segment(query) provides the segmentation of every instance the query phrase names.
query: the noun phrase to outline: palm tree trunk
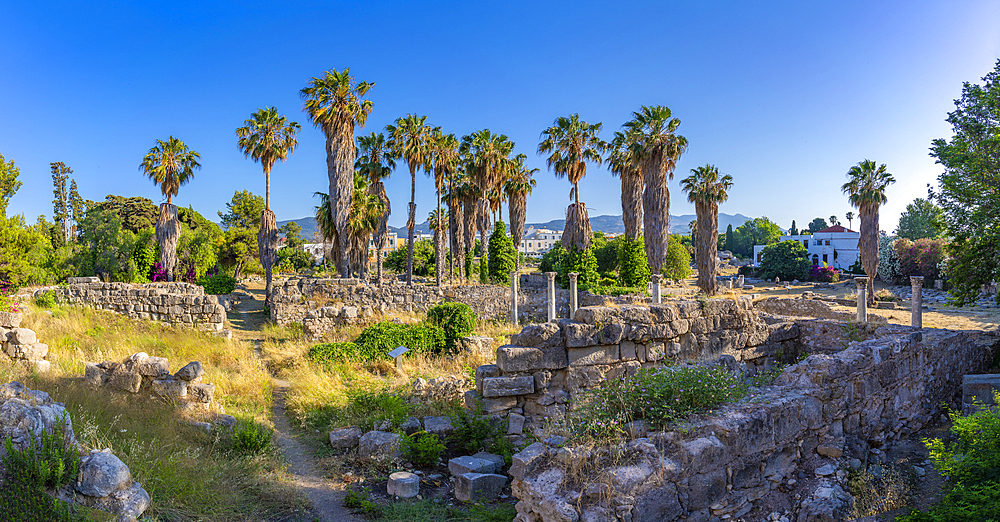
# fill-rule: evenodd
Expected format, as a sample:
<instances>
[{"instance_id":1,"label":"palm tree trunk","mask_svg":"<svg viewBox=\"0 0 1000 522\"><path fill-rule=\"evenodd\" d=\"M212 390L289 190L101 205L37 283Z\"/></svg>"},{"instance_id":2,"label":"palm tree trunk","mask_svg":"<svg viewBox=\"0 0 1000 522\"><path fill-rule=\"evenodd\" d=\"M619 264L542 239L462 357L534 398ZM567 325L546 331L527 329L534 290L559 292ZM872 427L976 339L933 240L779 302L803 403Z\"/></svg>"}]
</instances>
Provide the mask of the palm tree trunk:
<instances>
[{"instance_id":1,"label":"palm tree trunk","mask_svg":"<svg viewBox=\"0 0 1000 522\"><path fill-rule=\"evenodd\" d=\"M488 233L490 228L490 205L487 199L481 198L477 206L477 226L480 234L482 251L480 261L480 282L487 282L488 278L488 259L489 237Z\"/></svg>"},{"instance_id":2,"label":"palm tree trunk","mask_svg":"<svg viewBox=\"0 0 1000 522\"><path fill-rule=\"evenodd\" d=\"M878 275L878 204L865 203L860 206L860 234L859 247L863 269L868 276L867 291L867 301L870 306L875 306L874 280Z\"/></svg>"},{"instance_id":3,"label":"palm tree trunk","mask_svg":"<svg viewBox=\"0 0 1000 522\"><path fill-rule=\"evenodd\" d=\"M443 251L442 245L443 241L443 222L441 210L441 200L440 189L437 189L437 219L435 225L435 259L436 265L435 269L436 279L436 284L439 288L442 284L443 268L444 263L442 255Z\"/></svg>"},{"instance_id":4,"label":"palm tree trunk","mask_svg":"<svg viewBox=\"0 0 1000 522\"><path fill-rule=\"evenodd\" d=\"M177 217L177 207L170 203L170 197L168 193L168 202L160 205L160 211L156 226L156 234L157 240L160 246L160 263L167 275L168 282L174 282L174 270L177 262L176 247L180 232L180 226Z\"/></svg>"},{"instance_id":5,"label":"palm tree trunk","mask_svg":"<svg viewBox=\"0 0 1000 522\"><path fill-rule=\"evenodd\" d=\"M415 169L411 167L411 199L408 210L409 211L407 224L408 234L408 251L407 274L407 284L412 286L414 242L415 214L416 209L415 200Z\"/></svg>"},{"instance_id":6,"label":"palm tree trunk","mask_svg":"<svg viewBox=\"0 0 1000 522\"><path fill-rule=\"evenodd\" d=\"M643 217L642 200L643 182L641 170L635 169L625 169L621 174L621 199L623 214L623 218L626 238L633 241L639 239L640 227Z\"/></svg>"},{"instance_id":7,"label":"palm tree trunk","mask_svg":"<svg viewBox=\"0 0 1000 522\"><path fill-rule=\"evenodd\" d=\"M269 208L265 208L261 217L261 223L258 235L258 252L260 261L266 273L265 306L270 306L270 301L272 289L272 270L276 260L277 238L276 216Z\"/></svg>"},{"instance_id":8,"label":"palm tree trunk","mask_svg":"<svg viewBox=\"0 0 1000 522\"><path fill-rule=\"evenodd\" d=\"M356 152L353 136L353 124L342 124L337 127L331 128L324 128L327 134L327 161L330 190L329 194L330 202L331 216L337 230L337 243L336 248L343 254L338 257L337 267L341 277L349 277L350 268L349 253L351 246L348 232L349 212L353 187L353 175Z\"/></svg>"},{"instance_id":9,"label":"palm tree trunk","mask_svg":"<svg viewBox=\"0 0 1000 522\"><path fill-rule=\"evenodd\" d=\"M697 202L696 206L697 220L697 257L696 262L698 269L698 286L705 294L712 296L717 293L716 268L717 246L718 237L717 220L718 205L711 202Z\"/></svg>"},{"instance_id":10,"label":"palm tree trunk","mask_svg":"<svg viewBox=\"0 0 1000 522\"><path fill-rule=\"evenodd\" d=\"M658 152L644 162L643 168L645 188L643 194L644 245L652 274L657 274L661 272L665 261L669 235L669 190L667 184L667 163L663 157L662 152Z\"/></svg>"}]
</instances>

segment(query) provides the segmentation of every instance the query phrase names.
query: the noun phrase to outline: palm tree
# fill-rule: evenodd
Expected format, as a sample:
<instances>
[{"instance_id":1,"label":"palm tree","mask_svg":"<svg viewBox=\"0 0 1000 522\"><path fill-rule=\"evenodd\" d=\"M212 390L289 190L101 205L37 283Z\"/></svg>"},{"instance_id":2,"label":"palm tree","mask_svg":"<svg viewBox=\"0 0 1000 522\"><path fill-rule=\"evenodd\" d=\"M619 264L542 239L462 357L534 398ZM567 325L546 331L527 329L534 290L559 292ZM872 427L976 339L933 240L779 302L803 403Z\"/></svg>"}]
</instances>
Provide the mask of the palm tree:
<instances>
[{"instance_id":1,"label":"palm tree","mask_svg":"<svg viewBox=\"0 0 1000 522\"><path fill-rule=\"evenodd\" d=\"M895 182L894 176L888 173L884 164L878 165L873 161L866 159L854 166L847 172L848 182L842 186L843 193L847 194L851 205L859 209L860 215L860 233L859 248L863 268L868 276L867 297L869 305L874 306L875 300L873 280L878 275L878 229L879 207L887 201L885 191L888 185Z\"/></svg>"},{"instance_id":2,"label":"palm tree","mask_svg":"<svg viewBox=\"0 0 1000 522\"><path fill-rule=\"evenodd\" d=\"M156 236L160 246L160 264L167 274L168 281L173 281L173 271L177 261L176 247L180 232L180 225L177 219L177 208L172 203L172 196L176 195L180 186L191 180L194 169L200 169L200 154L190 150L185 143L170 135L166 141L158 140L155 146L150 149L141 162L139 169L159 186L163 195L167 196L167 202L161 205L156 227Z\"/></svg>"},{"instance_id":3,"label":"palm tree","mask_svg":"<svg viewBox=\"0 0 1000 522\"><path fill-rule=\"evenodd\" d=\"M446 180L453 179L455 171L459 168L459 141L454 134L443 134L439 127L434 129L430 143L437 201L437 213L441 215L441 195ZM445 228L445 221L441 220L434 229L435 243L435 260L437 264L436 277L437 286L441 285L443 270L444 235L437 227Z\"/></svg>"},{"instance_id":4,"label":"palm tree","mask_svg":"<svg viewBox=\"0 0 1000 522\"><path fill-rule=\"evenodd\" d=\"M488 252L489 240L489 232L492 225L490 214L496 211L499 206L498 199L507 166L506 162L513 151L514 143L503 134L494 134L487 128L463 137L459 151L465 163L471 186L468 197L476 196L474 208L470 210L468 205L465 210L466 221L473 223L473 237L476 230L480 233L482 253ZM481 258L480 269L480 276L483 281L487 270L486 255ZM466 249L472 248L474 244L467 244Z\"/></svg>"},{"instance_id":5,"label":"palm tree","mask_svg":"<svg viewBox=\"0 0 1000 522\"><path fill-rule=\"evenodd\" d=\"M527 158L525 154L519 154L513 160L512 176L506 181L504 189L508 197L509 203L509 214L511 225L510 230L515 250L521 245L526 217L526 199L538 182L532 177L539 169L526 167L525 162ZM519 269L520 256L516 256L516 268Z\"/></svg>"},{"instance_id":6,"label":"palm tree","mask_svg":"<svg viewBox=\"0 0 1000 522\"><path fill-rule=\"evenodd\" d=\"M245 120L244 125L236 130L238 148L248 157L261 164L265 174L266 182L265 208L261 217L261 225L258 235L259 258L266 272L265 304L269 307L272 288L272 268L276 260L277 244L277 234L276 217L270 207L270 174L274 163L278 160L285 161L298 145L295 135L302 128L296 121L289 122L286 117L279 115L275 106L265 109L259 109L251 115L250 119Z\"/></svg>"},{"instance_id":7,"label":"palm tree","mask_svg":"<svg viewBox=\"0 0 1000 522\"><path fill-rule=\"evenodd\" d=\"M839 225L839 221L837 217L835 215L831 215L830 218L830 224L831 228L833 226Z\"/></svg>"},{"instance_id":8,"label":"palm tree","mask_svg":"<svg viewBox=\"0 0 1000 522\"><path fill-rule=\"evenodd\" d=\"M356 151L354 140L355 125L363 128L374 103L363 98L374 84L369 82L357 82L349 73L349 67L341 71L334 70L326 71L322 77L314 77L299 93L305 101L304 108L314 124L322 129L326 138L327 165L331 200L330 210L334 226L335 248L346 253L350 247L348 237L340 233L346 229L349 218ZM340 256L338 270L343 278L349 273L348 256Z\"/></svg>"},{"instance_id":9,"label":"palm tree","mask_svg":"<svg viewBox=\"0 0 1000 522\"><path fill-rule=\"evenodd\" d=\"M393 157L406 160L411 174L411 200L409 204L408 220L406 226L408 230L408 248L407 283L412 286L412 276L415 220L416 211L415 196L415 173L418 168L423 167L426 171L430 171L430 155L428 146L431 136L432 127L426 124L426 116L421 117L415 114L408 114L407 116L397 118L394 123L386 126L386 131L389 138L388 147Z\"/></svg>"},{"instance_id":10,"label":"palm tree","mask_svg":"<svg viewBox=\"0 0 1000 522\"><path fill-rule=\"evenodd\" d=\"M651 271L656 274L660 272L666 257L669 234L669 212L670 208L668 180L673 178L673 173L677 162L687 147L687 139L675 133L680 123L679 119L671 117L671 111L665 106L644 106L632 114L634 118L625 124L626 131L633 134L634 142L631 153L641 166L644 184L643 203L644 244Z\"/></svg>"},{"instance_id":11,"label":"palm tree","mask_svg":"<svg viewBox=\"0 0 1000 522\"><path fill-rule=\"evenodd\" d=\"M387 220L391 212L391 206L382 180L390 176L396 165L388 150L388 146L384 134L372 132L367 136L359 136L357 140L361 154L356 161L356 168L368 179L368 191L379 199L384 207L384 211L380 217L378 226L374 234L374 244L376 251L377 284L381 287L383 280L383 251L388 234Z\"/></svg>"},{"instance_id":12,"label":"palm tree","mask_svg":"<svg viewBox=\"0 0 1000 522\"><path fill-rule=\"evenodd\" d=\"M853 227L852 226L852 222L855 215L852 211L850 211L845 214L846 219L848 219L849 223L849 228Z\"/></svg>"},{"instance_id":13,"label":"palm tree","mask_svg":"<svg viewBox=\"0 0 1000 522\"><path fill-rule=\"evenodd\" d=\"M610 144L610 151L607 161L612 174L621 177L621 201L626 239L633 240L639 240L643 215L642 204L643 179L641 166L634 154L634 135L616 131L614 137Z\"/></svg>"},{"instance_id":14,"label":"palm tree","mask_svg":"<svg viewBox=\"0 0 1000 522\"><path fill-rule=\"evenodd\" d=\"M314 195L320 197L320 203L316 208L315 218L317 222L318 233L322 238L324 244L332 242L336 237L336 226L333 220L330 204L330 199L328 194L320 192L315 192ZM335 244L330 250L330 255L335 266L338 266L342 255L337 246ZM326 250L324 246L324 258L326 255Z\"/></svg>"},{"instance_id":15,"label":"palm tree","mask_svg":"<svg viewBox=\"0 0 1000 522\"><path fill-rule=\"evenodd\" d=\"M385 213L385 206L377 194L372 193L369 189L368 180L362 172L355 172L349 215L348 232L352 247L350 251L350 260L351 270L364 280L367 276L369 253L368 245L372 234L379 227L382 217Z\"/></svg>"},{"instance_id":16,"label":"palm tree","mask_svg":"<svg viewBox=\"0 0 1000 522\"><path fill-rule=\"evenodd\" d=\"M711 164L691 170L692 174L681 181L682 189L688 193L688 201L695 204L697 219L696 259L698 270L698 287L709 296L715 295L717 291L716 273L716 265L718 234L718 205L728 199L728 191L732 186L732 177L728 175L720 176L717 168Z\"/></svg>"},{"instance_id":17,"label":"palm tree","mask_svg":"<svg viewBox=\"0 0 1000 522\"><path fill-rule=\"evenodd\" d=\"M440 214L438 210L432 210L428 215L428 222L430 227L433 231L435 244L442 243L443 245L443 237L444 229L443 225L449 218L447 211L442 211ZM440 260L440 257L435 257L436 262ZM436 264L436 265L436 270L442 266Z\"/></svg>"},{"instance_id":18,"label":"palm tree","mask_svg":"<svg viewBox=\"0 0 1000 522\"><path fill-rule=\"evenodd\" d=\"M579 201L579 183L586 174L586 162L590 161L599 166L603 159L602 155L609 145L597 136L602 127L602 123L591 124L580 121L579 114L573 114L568 117L557 117L552 126L542 132L543 139L538 146L538 154L549 154L546 160L547 167L553 171L557 178L566 176L573 186L569 196L574 202L567 210L567 216L561 244L568 250L575 248L581 251L588 249L592 233L586 207Z\"/></svg>"}]
</instances>

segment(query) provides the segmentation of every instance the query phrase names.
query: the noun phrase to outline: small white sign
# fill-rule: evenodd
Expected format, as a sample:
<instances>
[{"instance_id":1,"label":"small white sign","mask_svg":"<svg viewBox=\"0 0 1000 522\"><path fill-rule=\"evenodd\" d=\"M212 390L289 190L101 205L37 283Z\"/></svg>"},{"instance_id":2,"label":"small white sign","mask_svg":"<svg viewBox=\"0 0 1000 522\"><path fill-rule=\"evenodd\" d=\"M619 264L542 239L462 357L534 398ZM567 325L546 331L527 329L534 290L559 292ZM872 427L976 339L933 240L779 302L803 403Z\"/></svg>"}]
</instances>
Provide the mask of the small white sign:
<instances>
[{"instance_id":1,"label":"small white sign","mask_svg":"<svg viewBox=\"0 0 1000 522\"><path fill-rule=\"evenodd\" d=\"M390 357L396 359L409 351L409 349L403 346L400 346L395 349L389 352Z\"/></svg>"}]
</instances>

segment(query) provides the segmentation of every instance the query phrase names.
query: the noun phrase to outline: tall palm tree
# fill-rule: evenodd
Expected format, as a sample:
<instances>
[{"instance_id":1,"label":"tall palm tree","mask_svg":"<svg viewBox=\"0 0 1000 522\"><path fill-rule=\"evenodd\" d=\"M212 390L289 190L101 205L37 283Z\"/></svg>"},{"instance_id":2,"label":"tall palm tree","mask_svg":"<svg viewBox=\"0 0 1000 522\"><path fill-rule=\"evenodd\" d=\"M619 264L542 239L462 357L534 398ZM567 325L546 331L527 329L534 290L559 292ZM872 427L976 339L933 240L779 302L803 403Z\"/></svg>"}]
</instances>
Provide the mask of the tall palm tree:
<instances>
[{"instance_id":1,"label":"tall palm tree","mask_svg":"<svg viewBox=\"0 0 1000 522\"><path fill-rule=\"evenodd\" d=\"M887 201L885 191L888 185L895 182L894 177L888 172L884 164L878 165L873 161L866 159L854 166L847 172L848 182L842 186L843 193L847 194L850 204L860 210L860 233L859 248L863 268L868 276L867 297L868 303L874 307L875 301L873 280L878 275L878 231L879 207Z\"/></svg>"},{"instance_id":2,"label":"tall palm tree","mask_svg":"<svg viewBox=\"0 0 1000 522\"><path fill-rule=\"evenodd\" d=\"M361 153L356 162L356 168L368 179L368 191L379 199L384 207L384 211L380 217L378 226L374 234L374 244L376 251L377 284L381 287L383 280L383 251L388 234L388 218L391 212L391 206L382 180L390 176L396 165L389 152L387 143L384 134L372 132L367 136L358 136L358 146Z\"/></svg>"},{"instance_id":3,"label":"tall palm tree","mask_svg":"<svg viewBox=\"0 0 1000 522\"><path fill-rule=\"evenodd\" d=\"M732 178L729 174L720 176L718 169L711 164L691 170L692 174L681 181L682 188L688 195L688 201L695 204L697 219L697 241L695 245L697 253L698 285L704 293L711 296L717 293L716 266L718 235L718 205L728 199L728 191L732 186Z\"/></svg>"},{"instance_id":4,"label":"tall palm tree","mask_svg":"<svg viewBox=\"0 0 1000 522\"><path fill-rule=\"evenodd\" d=\"M415 221L416 210L415 197L415 173L418 168L423 167L425 171L430 171L430 154L428 146L431 137L432 127L426 124L426 116L421 117L415 114L408 114L407 116L397 118L394 123L386 126L386 132L389 138L388 147L394 158L405 159L409 168L411 176L411 200L409 204L407 225L408 237L407 283L412 286L412 277Z\"/></svg>"},{"instance_id":5,"label":"tall palm tree","mask_svg":"<svg viewBox=\"0 0 1000 522\"><path fill-rule=\"evenodd\" d=\"M536 168L528 168L525 164L527 157L523 154L519 154L512 160L513 167L512 174L505 183L504 189L508 197L509 203L510 230L515 250L520 247L523 239L524 227L526 219L526 206L527 196L531 193L537 182L532 176L540 170ZM516 269L520 268L520 257L519 254L516 258Z\"/></svg>"},{"instance_id":6,"label":"tall palm tree","mask_svg":"<svg viewBox=\"0 0 1000 522\"><path fill-rule=\"evenodd\" d=\"M465 221L463 201L464 195L467 185L467 179L465 171L462 167L460 157L458 167L451 173L445 198L448 208L449 235L450 243L449 248L451 253L450 258L450 269L454 277L454 266L459 255L465 253ZM464 263L460 263L458 269L459 276L462 276L462 267Z\"/></svg>"},{"instance_id":7,"label":"tall palm tree","mask_svg":"<svg viewBox=\"0 0 1000 522\"><path fill-rule=\"evenodd\" d=\"M852 211L848 211L845 215L849 222L849 228L853 227L852 223L855 216L855 215Z\"/></svg>"},{"instance_id":8,"label":"tall palm tree","mask_svg":"<svg viewBox=\"0 0 1000 522\"><path fill-rule=\"evenodd\" d=\"M351 199L350 216L347 229L352 247L349 255L350 259L351 270L361 278L366 280L369 261L369 251L368 246L373 232L377 230L385 211L385 206L377 194L372 193L369 189L368 180L362 172L355 172L353 190Z\"/></svg>"},{"instance_id":9,"label":"tall palm tree","mask_svg":"<svg viewBox=\"0 0 1000 522\"><path fill-rule=\"evenodd\" d=\"M567 216L561 244L568 250L575 248L582 251L589 247L592 233L586 208L579 200L579 183L586 174L586 162L590 161L599 166L603 160L602 155L609 145L598 137L603 123L590 124L580 121L579 114L573 114L568 117L557 117L552 126L542 132L543 139L538 146L538 154L549 154L546 160L547 167L558 177L566 176L573 186L569 196L574 202L567 210Z\"/></svg>"},{"instance_id":10,"label":"tall palm tree","mask_svg":"<svg viewBox=\"0 0 1000 522\"><path fill-rule=\"evenodd\" d=\"M341 71L334 70L327 71L320 77L314 77L299 93L305 101L304 109L314 124L322 129L326 138L327 163L331 202L330 209L335 229L335 248L347 253L350 246L348 237L340 232L346 230L349 218L356 151L354 140L355 126L363 128L374 103L363 98L375 83L365 82L356 82L349 72L349 67ZM347 256L340 256L338 270L343 278L349 271Z\"/></svg>"},{"instance_id":11,"label":"tall palm tree","mask_svg":"<svg viewBox=\"0 0 1000 522\"><path fill-rule=\"evenodd\" d=\"M490 216L499 206L497 193L501 190L508 158L513 151L514 143L502 134L494 134L487 128L462 137L460 150L471 185L468 195L476 197L473 211L467 205L465 211L466 220L473 222L473 237L477 229L480 234L482 253L488 252L489 242L489 234L492 224ZM481 257L480 276L483 281L487 272L486 256ZM475 244L468 244L465 248L470 249Z\"/></svg>"},{"instance_id":12,"label":"tall palm tree","mask_svg":"<svg viewBox=\"0 0 1000 522\"><path fill-rule=\"evenodd\" d=\"M277 234L276 217L270 207L270 174L274 163L279 160L285 161L298 145L295 135L302 128L297 122L289 121L273 107L265 109L259 109L251 115L250 119L245 120L244 126L236 129L237 146L248 157L261 164L266 177L265 207L261 217L261 224L258 237L259 258L266 272L265 304L269 307L272 288L272 268L276 260L277 244Z\"/></svg>"},{"instance_id":13,"label":"tall palm tree","mask_svg":"<svg viewBox=\"0 0 1000 522\"><path fill-rule=\"evenodd\" d=\"M168 281L173 281L173 272L177 262L176 247L180 232L180 225L177 219L177 208L172 203L172 196L177 195L179 187L192 179L194 169L200 169L200 154L189 149L185 143L170 135L166 141L158 140L143 158L138 169L159 185L163 195L167 196L167 202L161 205L156 227L156 236L160 246L160 265L167 272Z\"/></svg>"},{"instance_id":14,"label":"tall palm tree","mask_svg":"<svg viewBox=\"0 0 1000 522\"><path fill-rule=\"evenodd\" d=\"M621 181L621 201L626 239L633 240L639 240L643 216L642 204L643 180L641 166L634 153L634 147L635 135L624 132L616 132L610 144L610 150L607 160L610 169L613 175L620 177Z\"/></svg>"},{"instance_id":15,"label":"tall palm tree","mask_svg":"<svg viewBox=\"0 0 1000 522\"><path fill-rule=\"evenodd\" d=\"M430 143L437 201L437 214L441 215L441 196L446 181L453 178L455 172L459 167L459 141L454 134L443 134L439 127L434 129ZM446 220L440 220L434 229L435 245L435 259L437 264L436 277L437 286L441 285L443 273L444 240L445 236L443 230L446 225Z\"/></svg>"},{"instance_id":16,"label":"tall palm tree","mask_svg":"<svg viewBox=\"0 0 1000 522\"><path fill-rule=\"evenodd\" d=\"M440 212L437 210L432 210L428 216L428 222L430 227L433 231L435 244L443 243L444 228L443 224L448 221L449 217L447 211ZM436 264L436 271L440 271L441 265ZM440 257L436 257L435 262L439 261Z\"/></svg>"},{"instance_id":17,"label":"tall palm tree","mask_svg":"<svg viewBox=\"0 0 1000 522\"><path fill-rule=\"evenodd\" d=\"M315 192L314 195L320 197L320 203L316 208L315 218L317 222L318 233L322 238L324 244L332 242L336 237L336 226L333 220L330 204L330 199L328 194L320 192ZM330 256L335 266L338 266L342 255L335 243L330 250ZM324 248L324 257L326 256L325 247Z\"/></svg>"}]
</instances>

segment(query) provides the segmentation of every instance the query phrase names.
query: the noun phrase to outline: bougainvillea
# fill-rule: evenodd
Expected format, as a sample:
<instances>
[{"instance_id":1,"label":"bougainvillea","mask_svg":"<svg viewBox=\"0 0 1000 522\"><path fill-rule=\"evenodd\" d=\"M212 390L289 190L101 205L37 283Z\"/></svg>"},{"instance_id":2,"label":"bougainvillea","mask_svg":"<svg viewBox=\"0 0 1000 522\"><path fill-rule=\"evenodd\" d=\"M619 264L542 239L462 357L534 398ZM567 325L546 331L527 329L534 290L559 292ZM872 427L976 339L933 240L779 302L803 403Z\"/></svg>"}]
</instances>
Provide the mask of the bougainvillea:
<instances>
[{"instance_id":1,"label":"bougainvillea","mask_svg":"<svg viewBox=\"0 0 1000 522\"><path fill-rule=\"evenodd\" d=\"M899 269L901 277L918 276L924 276L927 283L935 279L941 279L940 265L946 257L945 252L946 240L942 239L922 238L915 241L902 238L895 241L894 249L899 259Z\"/></svg>"},{"instance_id":2,"label":"bougainvillea","mask_svg":"<svg viewBox=\"0 0 1000 522\"><path fill-rule=\"evenodd\" d=\"M879 240L879 254L878 277L883 281L889 284L898 284L901 280L899 259L893 246L896 240L895 236L880 235Z\"/></svg>"}]
</instances>

